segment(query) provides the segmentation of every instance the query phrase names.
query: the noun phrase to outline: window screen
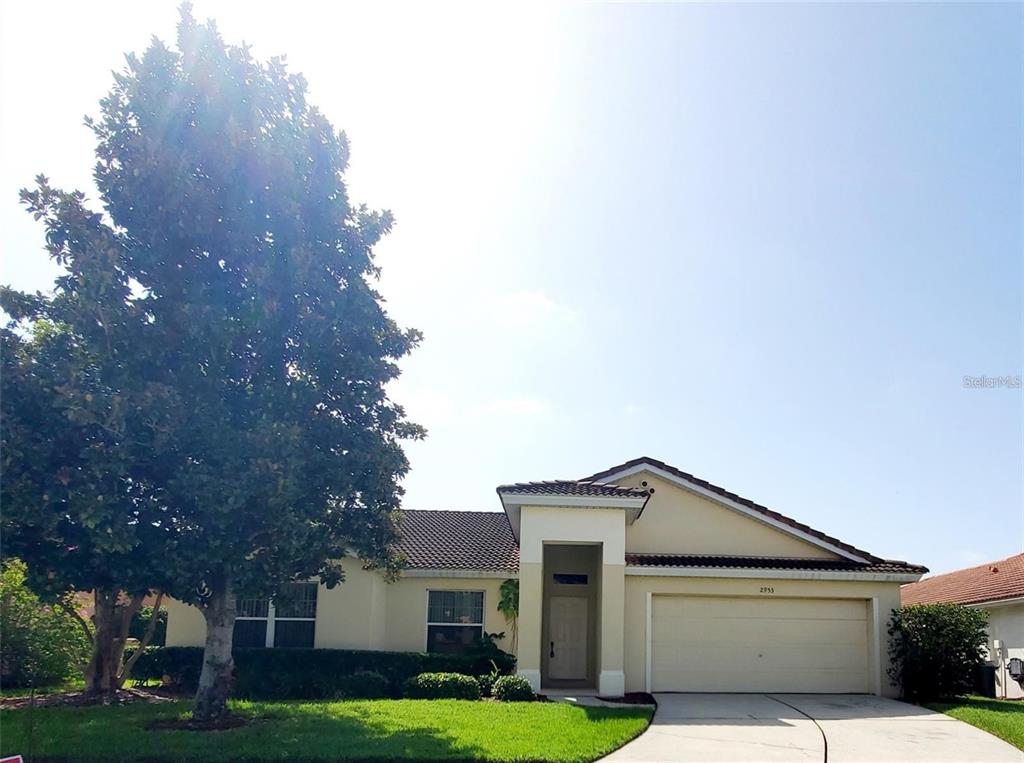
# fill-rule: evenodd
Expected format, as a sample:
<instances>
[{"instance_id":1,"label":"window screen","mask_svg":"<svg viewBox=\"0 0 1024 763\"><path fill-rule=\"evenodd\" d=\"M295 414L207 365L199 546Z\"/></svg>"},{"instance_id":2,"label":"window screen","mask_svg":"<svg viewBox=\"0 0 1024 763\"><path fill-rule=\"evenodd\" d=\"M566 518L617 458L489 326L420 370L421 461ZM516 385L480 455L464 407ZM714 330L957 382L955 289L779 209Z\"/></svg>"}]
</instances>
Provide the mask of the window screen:
<instances>
[{"instance_id":1,"label":"window screen","mask_svg":"<svg viewBox=\"0 0 1024 763\"><path fill-rule=\"evenodd\" d=\"M315 620L275 620L274 647L279 648L312 648L314 644L315 626Z\"/></svg>"},{"instance_id":2,"label":"window screen","mask_svg":"<svg viewBox=\"0 0 1024 763\"><path fill-rule=\"evenodd\" d=\"M429 591L427 619L427 652L459 653L463 652L483 635L484 595L482 591Z\"/></svg>"},{"instance_id":3,"label":"window screen","mask_svg":"<svg viewBox=\"0 0 1024 763\"><path fill-rule=\"evenodd\" d=\"M237 619L234 626L233 647L238 648L266 647L267 619Z\"/></svg>"},{"instance_id":4,"label":"window screen","mask_svg":"<svg viewBox=\"0 0 1024 763\"><path fill-rule=\"evenodd\" d=\"M274 600L255 598L242 598L237 601L237 617L234 630L234 646L242 648L251 647L312 648L314 644L318 584L313 582L287 584ZM272 644L267 644L268 638L272 638Z\"/></svg>"},{"instance_id":5,"label":"window screen","mask_svg":"<svg viewBox=\"0 0 1024 763\"><path fill-rule=\"evenodd\" d=\"M314 583L294 583L286 586L275 600L275 618L292 618L315 619L316 611L318 585Z\"/></svg>"}]
</instances>

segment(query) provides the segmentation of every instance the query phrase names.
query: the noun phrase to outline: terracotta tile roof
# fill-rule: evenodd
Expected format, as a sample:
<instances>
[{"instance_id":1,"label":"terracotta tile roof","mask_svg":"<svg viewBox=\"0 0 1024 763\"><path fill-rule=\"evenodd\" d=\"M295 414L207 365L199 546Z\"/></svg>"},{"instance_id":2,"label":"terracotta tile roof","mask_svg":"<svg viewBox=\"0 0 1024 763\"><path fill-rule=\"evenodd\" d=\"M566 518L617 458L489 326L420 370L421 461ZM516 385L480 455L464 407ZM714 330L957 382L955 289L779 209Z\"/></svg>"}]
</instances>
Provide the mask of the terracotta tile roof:
<instances>
[{"instance_id":1,"label":"terracotta tile roof","mask_svg":"<svg viewBox=\"0 0 1024 763\"><path fill-rule=\"evenodd\" d=\"M633 466L646 465L655 467L741 505L776 521L801 531L806 534L861 557L873 563L880 563L886 560L846 543L768 508L663 462L649 457L642 457L631 460L585 478L587 480L602 480Z\"/></svg>"},{"instance_id":2,"label":"terracotta tile roof","mask_svg":"<svg viewBox=\"0 0 1024 763\"><path fill-rule=\"evenodd\" d=\"M622 497L629 498L634 497L643 498L649 496L649 491L644 489L622 486L590 480L553 480L549 481L525 482L499 486L497 489L498 493L543 495Z\"/></svg>"},{"instance_id":3,"label":"terracotta tile roof","mask_svg":"<svg viewBox=\"0 0 1024 763\"><path fill-rule=\"evenodd\" d=\"M961 570L933 576L901 588L902 605L948 602L969 604L1024 597L1024 553L1008 558Z\"/></svg>"},{"instance_id":4,"label":"terracotta tile roof","mask_svg":"<svg viewBox=\"0 0 1024 763\"><path fill-rule=\"evenodd\" d=\"M847 560L838 560L811 558L772 557L665 554L634 554L626 553L626 564L630 566L674 567L701 567L747 569L798 570L886 573L902 573L919 574L926 572L926 568L904 562L889 560L865 564Z\"/></svg>"},{"instance_id":5,"label":"terracotta tile roof","mask_svg":"<svg viewBox=\"0 0 1024 763\"><path fill-rule=\"evenodd\" d=\"M518 546L513 536L507 517L503 512L429 510L403 510L400 528L399 550L406 556L408 569L435 569L493 570L514 572L518 570Z\"/></svg>"}]
</instances>

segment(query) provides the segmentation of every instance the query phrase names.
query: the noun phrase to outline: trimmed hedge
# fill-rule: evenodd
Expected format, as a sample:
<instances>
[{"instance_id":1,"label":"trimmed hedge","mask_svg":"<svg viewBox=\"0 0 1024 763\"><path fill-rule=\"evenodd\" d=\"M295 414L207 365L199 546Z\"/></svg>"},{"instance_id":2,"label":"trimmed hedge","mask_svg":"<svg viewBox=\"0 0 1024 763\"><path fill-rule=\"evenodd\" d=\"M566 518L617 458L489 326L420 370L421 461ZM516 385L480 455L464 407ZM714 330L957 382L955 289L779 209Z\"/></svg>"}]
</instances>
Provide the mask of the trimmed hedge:
<instances>
[{"instance_id":1,"label":"trimmed hedge","mask_svg":"<svg viewBox=\"0 0 1024 763\"><path fill-rule=\"evenodd\" d=\"M339 689L335 696L339 699L381 699L389 696L389 685L387 679L379 673L372 671L359 671L349 676L342 677L339 682Z\"/></svg>"},{"instance_id":2,"label":"trimmed hedge","mask_svg":"<svg viewBox=\"0 0 1024 763\"><path fill-rule=\"evenodd\" d=\"M452 699L475 700L480 699L480 687L475 678L471 676L457 673L422 673L407 680L404 685L403 695L408 698L415 699Z\"/></svg>"},{"instance_id":3,"label":"trimmed hedge","mask_svg":"<svg viewBox=\"0 0 1024 763\"><path fill-rule=\"evenodd\" d=\"M536 697L530 682L524 676L512 675L504 675L493 682L492 694L495 699L506 702L533 701Z\"/></svg>"},{"instance_id":4,"label":"trimmed hedge","mask_svg":"<svg viewBox=\"0 0 1024 763\"><path fill-rule=\"evenodd\" d=\"M472 676L489 674L496 666L501 673L510 673L515 668L515 657L503 652L498 659L446 654L357 650L252 648L234 650L235 680L232 696L247 699L331 699L351 690L350 677L361 672L373 672L381 675L387 684L387 696L398 697L406 680L422 673L459 673ZM149 680L162 680L165 675L182 691L193 691L197 685L202 663L203 647L163 647L146 650L135 665L133 678Z\"/></svg>"}]
</instances>

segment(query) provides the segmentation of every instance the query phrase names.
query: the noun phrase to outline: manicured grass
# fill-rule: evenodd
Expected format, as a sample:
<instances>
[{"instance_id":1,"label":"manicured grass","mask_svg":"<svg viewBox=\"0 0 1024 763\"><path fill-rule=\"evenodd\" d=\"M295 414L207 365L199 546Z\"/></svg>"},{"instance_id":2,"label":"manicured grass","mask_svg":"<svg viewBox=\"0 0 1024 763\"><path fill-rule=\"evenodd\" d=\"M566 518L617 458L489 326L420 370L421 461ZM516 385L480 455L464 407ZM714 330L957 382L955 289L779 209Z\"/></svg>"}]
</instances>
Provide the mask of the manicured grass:
<instances>
[{"instance_id":1,"label":"manicured grass","mask_svg":"<svg viewBox=\"0 0 1024 763\"><path fill-rule=\"evenodd\" d=\"M35 690L35 696L43 696L70 691L78 691L84 689L85 683L83 679L75 679L67 682L63 684L43 687L37 687ZM0 689L0 697L28 697L32 692L31 688L21 687L4 687Z\"/></svg>"},{"instance_id":2,"label":"manicured grass","mask_svg":"<svg viewBox=\"0 0 1024 763\"><path fill-rule=\"evenodd\" d=\"M645 730L652 712L643 708L586 708L559 703L506 703L445 700L381 700L319 703L287 702L233 702L233 711L252 720L244 727L223 731L147 730L153 720L186 717L191 705L186 701L116 707L51 707L2 711L0 755L22 754L33 763L64 761L145 761L149 763L247 761L461 761L581 763L599 758Z\"/></svg>"},{"instance_id":3,"label":"manicured grass","mask_svg":"<svg viewBox=\"0 0 1024 763\"><path fill-rule=\"evenodd\" d=\"M1024 702L1001 700L973 696L963 700L941 703L925 703L924 707L941 712L982 729L1005 740L1024 751Z\"/></svg>"}]
</instances>

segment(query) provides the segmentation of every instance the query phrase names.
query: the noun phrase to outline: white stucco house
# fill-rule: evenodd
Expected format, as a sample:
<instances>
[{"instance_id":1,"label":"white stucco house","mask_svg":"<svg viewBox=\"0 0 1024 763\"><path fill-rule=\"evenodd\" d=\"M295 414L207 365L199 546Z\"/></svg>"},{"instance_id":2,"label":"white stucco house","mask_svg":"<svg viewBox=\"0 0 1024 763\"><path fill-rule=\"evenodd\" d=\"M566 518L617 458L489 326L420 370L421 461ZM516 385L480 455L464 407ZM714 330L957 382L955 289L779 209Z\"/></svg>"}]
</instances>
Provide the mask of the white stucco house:
<instances>
[{"instance_id":1,"label":"white stucco house","mask_svg":"<svg viewBox=\"0 0 1024 763\"><path fill-rule=\"evenodd\" d=\"M878 557L658 460L640 457L578 480L516 483L497 488L502 512L405 511L400 547L409 562L401 580L389 584L378 573L350 566L345 583L331 590L313 583L301 584L287 606L253 600L240 602L235 643L251 646L456 651L484 632L506 632L503 648L512 649L510 626L496 609L501 582L518 577L520 589L517 644L518 670L538 689L591 689L610 696L632 691L843 692L895 695L887 677L887 624L891 611L900 605L900 585L919 580L925 567ZM203 645L204 619L192 606L170 602L167 645Z\"/></svg>"},{"instance_id":2,"label":"white stucco house","mask_svg":"<svg viewBox=\"0 0 1024 763\"><path fill-rule=\"evenodd\" d=\"M941 603L958 603L986 610L989 616L988 645L989 661L996 666L996 693L999 698L1024 699L1024 676L1014 679L1011 661L1015 659L1024 662L1024 552L1008 558L944 574L932 576L901 588L902 605Z\"/></svg>"}]
</instances>

